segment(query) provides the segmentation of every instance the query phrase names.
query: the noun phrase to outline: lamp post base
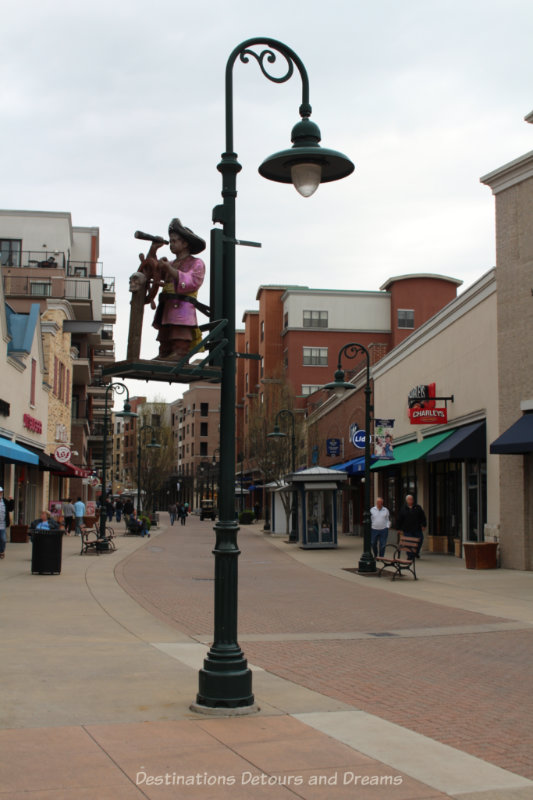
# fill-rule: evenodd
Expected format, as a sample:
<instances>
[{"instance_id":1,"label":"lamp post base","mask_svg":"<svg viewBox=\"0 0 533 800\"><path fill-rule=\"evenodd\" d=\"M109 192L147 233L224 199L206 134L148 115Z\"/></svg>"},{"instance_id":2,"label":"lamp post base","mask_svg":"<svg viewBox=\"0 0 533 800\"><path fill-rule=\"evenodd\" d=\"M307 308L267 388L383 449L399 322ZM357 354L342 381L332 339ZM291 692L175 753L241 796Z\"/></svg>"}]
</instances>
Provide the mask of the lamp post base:
<instances>
[{"instance_id":1,"label":"lamp post base","mask_svg":"<svg viewBox=\"0 0 533 800\"><path fill-rule=\"evenodd\" d=\"M204 667L199 672L198 693L196 699L196 704L203 707L225 709L231 709L255 706L255 700L252 691L252 672L247 665L247 661L243 656L242 652L236 653L234 657L224 656L220 657L211 650L204 661Z\"/></svg>"},{"instance_id":2,"label":"lamp post base","mask_svg":"<svg viewBox=\"0 0 533 800\"><path fill-rule=\"evenodd\" d=\"M363 553L359 561L358 566L358 573L374 573L377 571L375 559L371 553Z\"/></svg>"}]
</instances>

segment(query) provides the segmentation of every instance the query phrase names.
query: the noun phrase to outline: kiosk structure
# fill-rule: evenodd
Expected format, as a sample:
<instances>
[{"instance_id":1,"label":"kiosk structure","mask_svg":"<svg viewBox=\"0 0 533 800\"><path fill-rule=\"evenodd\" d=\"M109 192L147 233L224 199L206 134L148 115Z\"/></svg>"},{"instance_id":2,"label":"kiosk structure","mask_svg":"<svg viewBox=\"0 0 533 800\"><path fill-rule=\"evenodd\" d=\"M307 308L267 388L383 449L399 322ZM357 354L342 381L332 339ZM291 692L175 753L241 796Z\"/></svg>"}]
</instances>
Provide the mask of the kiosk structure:
<instances>
[{"instance_id":1,"label":"kiosk structure","mask_svg":"<svg viewBox=\"0 0 533 800\"><path fill-rule=\"evenodd\" d=\"M342 483L348 479L348 474L340 471L321 467L313 467L288 476L290 488L298 493L299 525L299 544L302 549L313 549L336 548L338 543L337 534L337 503L338 491L342 489Z\"/></svg>"}]
</instances>

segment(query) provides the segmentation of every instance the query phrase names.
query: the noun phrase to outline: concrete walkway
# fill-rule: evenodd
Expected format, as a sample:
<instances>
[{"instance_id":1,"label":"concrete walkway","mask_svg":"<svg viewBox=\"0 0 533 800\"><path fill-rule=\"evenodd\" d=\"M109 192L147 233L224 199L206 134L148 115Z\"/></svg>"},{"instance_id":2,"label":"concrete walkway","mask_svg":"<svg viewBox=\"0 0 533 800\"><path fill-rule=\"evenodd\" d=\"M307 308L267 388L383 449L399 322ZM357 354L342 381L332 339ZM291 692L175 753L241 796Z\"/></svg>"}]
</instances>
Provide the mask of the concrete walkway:
<instances>
[{"instance_id":1,"label":"concrete walkway","mask_svg":"<svg viewBox=\"0 0 533 800\"><path fill-rule=\"evenodd\" d=\"M482 800L533 798L533 781L315 689L298 679L289 679L254 666L254 692L261 711L251 716L213 718L190 711L197 689L197 676L210 641L194 612L204 601L175 592L181 615L189 624L177 625L158 575L163 561L173 559L172 541L179 535L196 547L213 534L192 516L183 532L163 526L148 540L120 536L116 553L79 557L79 538L64 538L62 575L30 575L31 544L8 544L7 556L0 564L0 622L2 633L2 701L0 708L0 798L40 800L128 798L289 798L430 800L447 797ZM347 536L336 551L303 551L252 526L240 535L250 543L255 558L276 558L288 579L299 570L336 585L371 586L382 598L420 605L428 602L470 614L462 627L486 625L493 632L519 631L531 636L533 620L533 575L500 570L485 573L466 571L461 561L441 556L423 556L419 582L364 578L345 570L357 564L361 541ZM264 647L271 640L281 641L279 630L269 631L260 607L253 619L244 609L241 642L245 650ZM197 575L203 598L212 590L212 557L208 548L202 557L178 548L182 573ZM332 639L377 636L348 624L344 632L330 626ZM304 628L285 633L291 645L302 640L312 653L317 644ZM126 593L120 584L141 570L146 588ZM405 631L405 638L428 635L420 623Z\"/></svg>"}]
</instances>

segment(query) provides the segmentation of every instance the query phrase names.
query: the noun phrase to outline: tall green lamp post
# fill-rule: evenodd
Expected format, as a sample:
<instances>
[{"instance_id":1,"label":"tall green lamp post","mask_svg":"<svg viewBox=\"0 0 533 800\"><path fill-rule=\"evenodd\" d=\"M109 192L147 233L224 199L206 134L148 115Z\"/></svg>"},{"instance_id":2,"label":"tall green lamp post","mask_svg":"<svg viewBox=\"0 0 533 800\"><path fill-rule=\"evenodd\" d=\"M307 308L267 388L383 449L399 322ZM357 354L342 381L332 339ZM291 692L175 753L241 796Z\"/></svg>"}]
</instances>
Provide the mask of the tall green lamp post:
<instances>
[{"instance_id":1,"label":"tall green lamp post","mask_svg":"<svg viewBox=\"0 0 533 800\"><path fill-rule=\"evenodd\" d=\"M274 431L266 435L269 438L278 438L285 437L288 435L281 431L278 424L278 420L288 416L291 422L291 470L294 475L296 468L296 448L295 425L295 417L293 412L289 409L282 409L276 415L275 420ZM293 491L292 501L291 530L289 536L289 542L298 542L299 537L298 532L298 495L297 491Z\"/></svg>"},{"instance_id":2,"label":"tall green lamp post","mask_svg":"<svg viewBox=\"0 0 533 800\"><path fill-rule=\"evenodd\" d=\"M294 127L291 138L294 146L268 157L259 168L260 175L268 179L283 183L293 183L302 196L310 196L321 182L334 181L350 175L354 169L353 163L341 153L320 147L320 132L318 126L310 121L309 82L305 68L299 57L286 45L274 39L259 37L246 40L234 49L227 62L225 76L225 118L226 148L217 167L222 176L222 203L213 209L213 222L222 224L222 230L214 229L214 241L219 247L212 277L221 288L221 315L226 321L221 367L220 447L220 473L219 520L215 526L215 544L214 641L199 673L199 683L196 706L215 708L245 708L254 706L251 671L237 640L238 547L237 542L238 524L235 518L235 386L236 364L235 341L235 248L237 244L235 211L237 174L241 169L233 143L233 68L237 59L246 64L254 58L266 79L282 84L290 79L296 66L302 80L302 101L299 111L301 119ZM285 74L280 77L270 75L267 67L276 61L277 53L284 58L287 66ZM264 47L258 54L252 47Z\"/></svg>"},{"instance_id":3,"label":"tall green lamp post","mask_svg":"<svg viewBox=\"0 0 533 800\"><path fill-rule=\"evenodd\" d=\"M152 432L151 441L144 447L149 448L159 448L162 446L155 440L155 432L153 426L146 424L139 428L138 435L137 466L137 517L139 518L141 511L141 450L142 432L145 430L151 430Z\"/></svg>"},{"instance_id":4,"label":"tall green lamp post","mask_svg":"<svg viewBox=\"0 0 533 800\"><path fill-rule=\"evenodd\" d=\"M126 394L123 411L114 412L116 417L129 418L135 418L139 415L131 411L131 407L129 403L129 392L125 384L118 382L107 384L105 392L104 427L103 434L103 453L102 476L101 509L100 507L100 529L99 538L105 538L106 534L106 510L105 506L107 495L107 449L108 427L109 423L108 414L108 401L110 393Z\"/></svg>"},{"instance_id":5,"label":"tall green lamp post","mask_svg":"<svg viewBox=\"0 0 533 800\"><path fill-rule=\"evenodd\" d=\"M345 373L342 367L342 356L353 359L361 355L365 355L366 363L365 398L365 452L364 456L365 474L364 506L363 517L363 552L359 560L358 569L359 573L372 573L376 571L376 563L371 548L370 490L371 473L370 436L371 412L370 359L369 353L366 347L357 343L349 343L341 348L338 357L338 363L333 382L329 383L321 388L335 392L337 397L342 398L346 392L356 388L353 384L345 381Z\"/></svg>"}]
</instances>

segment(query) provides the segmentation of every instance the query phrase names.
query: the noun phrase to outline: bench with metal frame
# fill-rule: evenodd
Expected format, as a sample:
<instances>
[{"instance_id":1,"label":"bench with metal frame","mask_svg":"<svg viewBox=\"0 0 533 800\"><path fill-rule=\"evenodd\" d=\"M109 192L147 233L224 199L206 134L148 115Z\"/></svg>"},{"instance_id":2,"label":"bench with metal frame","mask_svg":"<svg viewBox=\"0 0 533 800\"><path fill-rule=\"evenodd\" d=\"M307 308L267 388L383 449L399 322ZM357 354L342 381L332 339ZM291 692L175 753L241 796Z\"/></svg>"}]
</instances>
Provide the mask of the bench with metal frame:
<instances>
[{"instance_id":1,"label":"bench with metal frame","mask_svg":"<svg viewBox=\"0 0 533 800\"><path fill-rule=\"evenodd\" d=\"M378 572L378 578L388 568L392 568L392 580L394 581L397 576L401 577L404 572L410 572L417 581L416 568L416 559L421 540L415 537L410 537L400 534L397 544L387 544L385 549L390 548L394 550L393 555L389 556L385 555L376 557L376 561L382 565Z\"/></svg>"},{"instance_id":2,"label":"bench with metal frame","mask_svg":"<svg viewBox=\"0 0 533 800\"><path fill-rule=\"evenodd\" d=\"M90 552L95 553L98 555L103 552L111 552L116 550L114 539L114 532L112 528L106 526L106 536L102 538L99 535L100 531L96 528L82 529L81 534L81 546L80 555L88 554Z\"/></svg>"}]
</instances>

